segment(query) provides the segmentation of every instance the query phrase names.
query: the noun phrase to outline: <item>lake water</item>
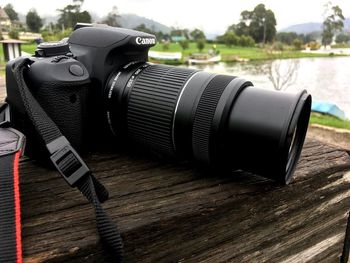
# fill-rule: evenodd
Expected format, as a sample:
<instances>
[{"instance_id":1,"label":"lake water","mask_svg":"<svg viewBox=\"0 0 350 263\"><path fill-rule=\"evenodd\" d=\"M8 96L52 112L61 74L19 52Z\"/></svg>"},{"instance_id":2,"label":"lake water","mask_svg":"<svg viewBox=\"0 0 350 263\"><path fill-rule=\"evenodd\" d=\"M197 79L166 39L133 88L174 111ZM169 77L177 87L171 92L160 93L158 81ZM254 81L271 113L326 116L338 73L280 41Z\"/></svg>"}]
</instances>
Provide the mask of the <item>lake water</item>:
<instances>
[{"instance_id":1,"label":"lake water","mask_svg":"<svg viewBox=\"0 0 350 263\"><path fill-rule=\"evenodd\" d=\"M305 58L294 60L282 60L272 62L274 63L280 63L280 71L283 73L291 63L298 63L294 83L284 90L290 92L294 92L305 89L312 94L314 100L331 102L336 104L339 108L345 112L347 118L350 119L350 57L329 57L324 58ZM212 65L198 66L188 66L192 68L199 68L207 71L224 74L239 76L253 82L254 86L269 89L274 89L272 84L266 72L266 68L272 68L270 62L263 61L257 62L229 63L221 63Z\"/></svg>"}]
</instances>

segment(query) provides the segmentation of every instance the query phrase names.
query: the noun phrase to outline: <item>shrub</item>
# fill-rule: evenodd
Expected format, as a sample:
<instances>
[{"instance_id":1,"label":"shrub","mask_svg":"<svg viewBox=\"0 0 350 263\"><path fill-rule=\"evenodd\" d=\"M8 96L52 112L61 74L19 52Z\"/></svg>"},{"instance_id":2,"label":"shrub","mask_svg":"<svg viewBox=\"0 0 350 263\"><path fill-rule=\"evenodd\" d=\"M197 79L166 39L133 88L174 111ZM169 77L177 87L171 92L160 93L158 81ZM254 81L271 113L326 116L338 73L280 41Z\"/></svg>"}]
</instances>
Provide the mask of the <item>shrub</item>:
<instances>
[{"instance_id":1,"label":"shrub","mask_svg":"<svg viewBox=\"0 0 350 263\"><path fill-rule=\"evenodd\" d=\"M11 30L9 33L9 37L12 39L19 39L19 32L16 30Z\"/></svg>"},{"instance_id":2,"label":"shrub","mask_svg":"<svg viewBox=\"0 0 350 263\"><path fill-rule=\"evenodd\" d=\"M284 46L282 42L276 41L273 45L273 49L277 51L283 51L284 50Z\"/></svg>"},{"instance_id":3,"label":"shrub","mask_svg":"<svg viewBox=\"0 0 350 263\"><path fill-rule=\"evenodd\" d=\"M255 43L254 39L250 36L242 35L239 39L239 45L243 46L244 47L251 47L255 45Z\"/></svg>"},{"instance_id":4,"label":"shrub","mask_svg":"<svg viewBox=\"0 0 350 263\"><path fill-rule=\"evenodd\" d=\"M336 40L335 40L337 44L341 44L348 43L350 40L350 36L349 34L341 33L336 36Z\"/></svg>"},{"instance_id":5,"label":"shrub","mask_svg":"<svg viewBox=\"0 0 350 263\"><path fill-rule=\"evenodd\" d=\"M303 46L303 41L301 39L297 38L293 40L292 44L295 50L301 50Z\"/></svg>"},{"instance_id":6,"label":"shrub","mask_svg":"<svg viewBox=\"0 0 350 263\"><path fill-rule=\"evenodd\" d=\"M165 51L169 50L170 46L170 43L167 41L165 41L162 45L163 51Z\"/></svg>"},{"instance_id":7,"label":"shrub","mask_svg":"<svg viewBox=\"0 0 350 263\"><path fill-rule=\"evenodd\" d=\"M206 43L205 39L198 39L196 43L197 45L198 50L201 52L205 47L205 43Z\"/></svg>"},{"instance_id":8,"label":"shrub","mask_svg":"<svg viewBox=\"0 0 350 263\"><path fill-rule=\"evenodd\" d=\"M51 32L46 30L41 32L42 38L43 36L44 41L48 42L51 41L57 41L70 36L72 32L72 28L71 30L70 28L63 31L60 30L58 31Z\"/></svg>"},{"instance_id":9,"label":"shrub","mask_svg":"<svg viewBox=\"0 0 350 263\"><path fill-rule=\"evenodd\" d=\"M239 37L233 32L226 32L222 37L222 41L224 42L226 46L231 47L233 45L238 45L239 41Z\"/></svg>"}]
</instances>

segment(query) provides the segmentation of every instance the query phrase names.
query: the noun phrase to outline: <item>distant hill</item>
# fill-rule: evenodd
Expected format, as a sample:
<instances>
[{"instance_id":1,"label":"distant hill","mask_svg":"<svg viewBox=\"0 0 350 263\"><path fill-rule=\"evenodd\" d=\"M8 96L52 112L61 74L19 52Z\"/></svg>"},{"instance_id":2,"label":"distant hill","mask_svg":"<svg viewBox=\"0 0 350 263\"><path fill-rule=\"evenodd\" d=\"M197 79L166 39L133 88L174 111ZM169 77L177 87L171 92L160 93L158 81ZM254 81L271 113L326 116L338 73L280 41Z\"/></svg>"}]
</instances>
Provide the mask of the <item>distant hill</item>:
<instances>
[{"instance_id":1,"label":"distant hill","mask_svg":"<svg viewBox=\"0 0 350 263\"><path fill-rule=\"evenodd\" d=\"M307 23L292 25L279 31L284 32L295 32L299 34L305 34L313 32L321 31L322 29L322 23L310 22L311 23Z\"/></svg>"},{"instance_id":2,"label":"distant hill","mask_svg":"<svg viewBox=\"0 0 350 263\"><path fill-rule=\"evenodd\" d=\"M300 24L292 25L283 29L279 30L281 32L295 32L299 34L305 34L320 31L322 31L322 23L312 22L308 23L304 23ZM344 22L344 29L346 30L350 30L350 18L347 18Z\"/></svg>"},{"instance_id":3,"label":"distant hill","mask_svg":"<svg viewBox=\"0 0 350 263\"><path fill-rule=\"evenodd\" d=\"M121 14L120 22L122 26L122 27L132 29L140 25L141 24L145 24L146 27L151 29L156 32L160 31L164 33L170 33L171 29L171 28L163 24L153 20L143 17L133 14Z\"/></svg>"},{"instance_id":4,"label":"distant hill","mask_svg":"<svg viewBox=\"0 0 350 263\"><path fill-rule=\"evenodd\" d=\"M164 33L170 33L171 28L161 23L145 17L139 16L135 14L121 14L120 21L122 27L132 29L140 25L141 24L145 24L149 28L155 31L161 31ZM305 23L293 25L286 27L278 31L280 32L295 32L301 34L313 33L322 31L322 23L318 22L308 22L310 23ZM56 24L58 16L51 15L49 16L44 16L43 19L46 25L51 22ZM93 12L90 12L93 22L98 22L103 21L103 17L99 16ZM205 32L208 39L215 39L216 36L221 34L223 32ZM345 27L343 28L347 31L350 31L350 17L344 21ZM25 22L25 17L23 14L19 14L20 21Z\"/></svg>"},{"instance_id":5,"label":"distant hill","mask_svg":"<svg viewBox=\"0 0 350 263\"><path fill-rule=\"evenodd\" d=\"M145 24L147 28L149 28L157 32L161 31L164 33L170 33L171 29L171 28L163 24L153 20L133 14L121 14L120 16L119 23L120 21L122 27L131 29L135 28L141 24ZM57 23L57 16L47 16L43 17L44 24L55 23ZM92 12L89 14L91 14L93 22L98 22L96 23L103 21L103 18ZM20 20L24 22L25 20L25 16L21 14L20 15Z\"/></svg>"},{"instance_id":6,"label":"distant hill","mask_svg":"<svg viewBox=\"0 0 350 263\"><path fill-rule=\"evenodd\" d=\"M344 23L346 30L350 30L350 18L346 18Z\"/></svg>"}]
</instances>

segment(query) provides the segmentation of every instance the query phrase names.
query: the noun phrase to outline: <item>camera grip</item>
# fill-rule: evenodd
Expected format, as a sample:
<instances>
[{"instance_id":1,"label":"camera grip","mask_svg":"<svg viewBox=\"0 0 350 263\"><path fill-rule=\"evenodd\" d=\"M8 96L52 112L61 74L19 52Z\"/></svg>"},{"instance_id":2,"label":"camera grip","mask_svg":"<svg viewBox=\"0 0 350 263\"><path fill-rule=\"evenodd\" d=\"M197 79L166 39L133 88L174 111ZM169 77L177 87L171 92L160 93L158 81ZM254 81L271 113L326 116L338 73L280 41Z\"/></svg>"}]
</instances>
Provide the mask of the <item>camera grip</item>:
<instances>
[{"instance_id":1,"label":"camera grip","mask_svg":"<svg viewBox=\"0 0 350 263\"><path fill-rule=\"evenodd\" d=\"M86 125L87 114L86 109L88 85L76 85L73 83L64 85L54 82L47 82L38 88L34 93L36 98L40 103L40 104L46 112L52 119L74 147L81 150L84 143L84 133Z\"/></svg>"}]
</instances>

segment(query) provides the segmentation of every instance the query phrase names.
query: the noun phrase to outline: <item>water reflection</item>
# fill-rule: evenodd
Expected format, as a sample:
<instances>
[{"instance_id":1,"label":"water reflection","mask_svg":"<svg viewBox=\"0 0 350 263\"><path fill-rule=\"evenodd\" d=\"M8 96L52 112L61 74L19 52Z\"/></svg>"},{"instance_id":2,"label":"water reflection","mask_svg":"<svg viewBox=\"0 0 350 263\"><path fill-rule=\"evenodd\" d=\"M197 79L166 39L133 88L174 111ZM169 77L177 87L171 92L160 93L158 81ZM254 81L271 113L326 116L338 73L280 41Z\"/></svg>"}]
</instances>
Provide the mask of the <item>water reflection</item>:
<instances>
[{"instance_id":1,"label":"water reflection","mask_svg":"<svg viewBox=\"0 0 350 263\"><path fill-rule=\"evenodd\" d=\"M293 92L305 89L312 94L314 99L324 101L333 102L344 111L348 119L350 119L350 57L331 57L329 58L307 58L297 59L298 64L298 73L294 83L286 90ZM221 63L213 65L189 66L191 67L222 74L226 74L244 77L244 78L253 82L255 86L268 89L273 89L273 86L265 69L271 66L271 61L253 61L255 62L235 63ZM286 68L292 60L280 60L281 67Z\"/></svg>"}]
</instances>

